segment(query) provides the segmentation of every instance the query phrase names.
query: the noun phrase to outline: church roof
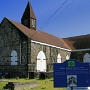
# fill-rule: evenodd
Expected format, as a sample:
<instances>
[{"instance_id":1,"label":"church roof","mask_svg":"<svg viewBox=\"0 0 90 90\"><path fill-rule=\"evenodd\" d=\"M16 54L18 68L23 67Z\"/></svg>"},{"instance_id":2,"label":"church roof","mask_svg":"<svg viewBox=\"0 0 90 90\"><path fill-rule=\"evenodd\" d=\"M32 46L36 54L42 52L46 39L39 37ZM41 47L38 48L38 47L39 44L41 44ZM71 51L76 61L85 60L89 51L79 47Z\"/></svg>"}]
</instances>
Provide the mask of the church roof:
<instances>
[{"instance_id":1,"label":"church roof","mask_svg":"<svg viewBox=\"0 0 90 90\"><path fill-rule=\"evenodd\" d=\"M22 24L19 23L12 20L10 20L6 18L4 19L6 19L17 28L19 29L17 30L19 30L29 38L32 38L30 39L38 42L49 44L52 45L66 49L72 50L85 49L89 49L90 47L90 34L78 36L71 37L65 38L60 38L47 33L39 30L33 30L28 28Z\"/></svg>"},{"instance_id":2,"label":"church roof","mask_svg":"<svg viewBox=\"0 0 90 90\"><path fill-rule=\"evenodd\" d=\"M36 30L36 31L28 28L25 26L19 23L8 19L9 21L10 22L14 25L22 32L28 37L32 39L33 40L44 43L57 46L63 48L67 49L71 49L66 43L63 39L56 37L52 35L39 30Z\"/></svg>"},{"instance_id":3,"label":"church roof","mask_svg":"<svg viewBox=\"0 0 90 90\"><path fill-rule=\"evenodd\" d=\"M90 34L86 34L88 35L75 36L73 37L63 38L63 39L69 46L72 50L81 49L86 49L90 48Z\"/></svg>"}]
</instances>

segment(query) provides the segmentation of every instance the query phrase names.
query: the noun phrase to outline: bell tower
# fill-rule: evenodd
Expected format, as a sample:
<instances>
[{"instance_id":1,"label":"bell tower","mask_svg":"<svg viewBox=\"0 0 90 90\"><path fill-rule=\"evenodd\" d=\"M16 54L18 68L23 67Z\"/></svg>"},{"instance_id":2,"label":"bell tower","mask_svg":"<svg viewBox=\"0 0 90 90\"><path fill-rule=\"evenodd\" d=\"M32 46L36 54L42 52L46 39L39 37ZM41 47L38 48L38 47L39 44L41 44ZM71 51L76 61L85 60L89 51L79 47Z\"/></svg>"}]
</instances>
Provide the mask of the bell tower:
<instances>
[{"instance_id":1,"label":"bell tower","mask_svg":"<svg viewBox=\"0 0 90 90\"><path fill-rule=\"evenodd\" d=\"M31 29L36 30L36 18L31 5L29 1L28 2L28 3L25 10L21 19L21 23L25 26Z\"/></svg>"}]
</instances>

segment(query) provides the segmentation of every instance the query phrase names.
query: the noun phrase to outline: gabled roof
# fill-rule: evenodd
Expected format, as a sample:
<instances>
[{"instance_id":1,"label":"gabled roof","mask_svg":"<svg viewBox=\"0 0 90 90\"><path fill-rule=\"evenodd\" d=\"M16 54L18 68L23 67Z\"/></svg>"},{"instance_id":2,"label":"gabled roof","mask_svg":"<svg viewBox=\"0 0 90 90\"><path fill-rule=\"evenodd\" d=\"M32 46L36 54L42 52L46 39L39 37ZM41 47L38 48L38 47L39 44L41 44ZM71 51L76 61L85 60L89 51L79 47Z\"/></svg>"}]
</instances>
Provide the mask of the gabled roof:
<instances>
[{"instance_id":1,"label":"gabled roof","mask_svg":"<svg viewBox=\"0 0 90 90\"><path fill-rule=\"evenodd\" d=\"M65 42L63 39L56 37L52 35L39 30L33 31L35 30L30 29L23 25L17 22L7 19L7 20L15 26L17 27L15 28L17 28L29 38L31 38L33 40L44 43L56 46L67 49L71 49L70 48Z\"/></svg>"},{"instance_id":2,"label":"gabled roof","mask_svg":"<svg viewBox=\"0 0 90 90\"><path fill-rule=\"evenodd\" d=\"M67 43L69 47L71 47L72 50L81 49L86 49L90 48L90 34L86 34L88 35L74 36L76 37L63 38L63 40Z\"/></svg>"},{"instance_id":3,"label":"gabled roof","mask_svg":"<svg viewBox=\"0 0 90 90\"><path fill-rule=\"evenodd\" d=\"M24 12L23 16L21 17L26 16L27 16L27 15L31 17L32 18L36 19L36 18L31 5L29 1Z\"/></svg>"}]
</instances>

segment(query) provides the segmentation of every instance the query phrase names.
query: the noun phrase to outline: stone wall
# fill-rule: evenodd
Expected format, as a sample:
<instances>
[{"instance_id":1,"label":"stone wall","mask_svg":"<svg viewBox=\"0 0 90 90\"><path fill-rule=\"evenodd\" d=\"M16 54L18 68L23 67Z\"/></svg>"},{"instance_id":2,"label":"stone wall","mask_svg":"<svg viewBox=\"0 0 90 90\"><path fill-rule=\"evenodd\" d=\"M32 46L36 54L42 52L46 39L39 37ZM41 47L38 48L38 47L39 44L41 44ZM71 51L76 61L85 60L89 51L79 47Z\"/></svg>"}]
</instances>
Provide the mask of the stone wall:
<instances>
[{"instance_id":1,"label":"stone wall","mask_svg":"<svg viewBox=\"0 0 90 90\"><path fill-rule=\"evenodd\" d=\"M0 72L4 73L2 74L5 75L5 72L8 72L10 77L14 76L13 77L19 76L22 77L22 76L26 77L27 75L27 66L25 65L21 65L20 62L20 43L21 43L21 53L22 51L21 60L22 64L26 62L27 58L27 51L26 53L27 48L25 43L22 43L20 42L24 42L26 40L26 36L19 31L21 30L19 30L5 18L4 19L1 24L0 29ZM17 53L18 61L17 60L17 65L11 65L11 53L14 49Z\"/></svg>"},{"instance_id":2,"label":"stone wall","mask_svg":"<svg viewBox=\"0 0 90 90\"><path fill-rule=\"evenodd\" d=\"M47 45L45 45L41 43L31 42L31 39L29 38L25 35L17 28L6 19L4 19L1 24L0 29L0 72L3 72L4 75L7 71L10 78L11 77L27 77L29 73L33 75L34 73L36 77L38 74L37 70L36 72L37 60L37 56L40 51L43 51L46 57L46 68L47 68L46 72L46 76L52 76L53 68L53 63L56 63L57 61L57 55L59 54L61 55L61 59L63 63L66 59L67 54L71 59L76 59L80 61L81 63L83 60L83 58L86 53L89 53L90 55L90 51L89 50L85 51L72 51L72 52L62 49ZM14 49L16 51L18 56L17 56L18 58L17 65L11 65L11 53Z\"/></svg>"},{"instance_id":3,"label":"stone wall","mask_svg":"<svg viewBox=\"0 0 90 90\"><path fill-rule=\"evenodd\" d=\"M90 50L85 50L81 51L72 51L71 53L71 57L70 55L71 59L75 59L79 61L79 62L83 62L83 58L86 53L89 53L90 55Z\"/></svg>"},{"instance_id":4,"label":"stone wall","mask_svg":"<svg viewBox=\"0 0 90 90\"><path fill-rule=\"evenodd\" d=\"M63 63L66 59L67 54L69 57L71 53L70 51L62 50L59 48L49 46L40 44L41 43L36 43L32 42L31 45L31 68L30 69L32 70L28 70L34 72L38 75L36 71L37 60L37 56L40 51L43 51L46 57L46 64L47 70L46 74L48 74L45 76L49 76L47 77L52 76L53 68L53 63L56 63L57 61L57 55L60 54L62 58L61 59Z\"/></svg>"}]
</instances>

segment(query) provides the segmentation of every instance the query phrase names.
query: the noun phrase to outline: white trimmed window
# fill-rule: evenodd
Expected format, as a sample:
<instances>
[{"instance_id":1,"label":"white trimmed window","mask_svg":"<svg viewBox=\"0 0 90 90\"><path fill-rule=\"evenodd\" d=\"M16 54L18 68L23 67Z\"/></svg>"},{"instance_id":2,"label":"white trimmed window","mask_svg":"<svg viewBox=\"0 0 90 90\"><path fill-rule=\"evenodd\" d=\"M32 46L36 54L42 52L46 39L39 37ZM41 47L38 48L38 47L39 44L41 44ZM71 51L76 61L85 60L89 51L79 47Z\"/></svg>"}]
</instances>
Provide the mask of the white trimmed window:
<instances>
[{"instance_id":1,"label":"white trimmed window","mask_svg":"<svg viewBox=\"0 0 90 90\"><path fill-rule=\"evenodd\" d=\"M46 72L46 57L43 51L40 51L37 56L37 72Z\"/></svg>"},{"instance_id":2,"label":"white trimmed window","mask_svg":"<svg viewBox=\"0 0 90 90\"><path fill-rule=\"evenodd\" d=\"M86 53L83 58L83 62L89 62L90 64L90 54L88 53Z\"/></svg>"},{"instance_id":3,"label":"white trimmed window","mask_svg":"<svg viewBox=\"0 0 90 90\"><path fill-rule=\"evenodd\" d=\"M17 65L18 58L17 57L17 53L14 49L11 53L11 65Z\"/></svg>"},{"instance_id":4,"label":"white trimmed window","mask_svg":"<svg viewBox=\"0 0 90 90\"><path fill-rule=\"evenodd\" d=\"M57 63L61 63L61 56L62 55L58 54L57 59Z\"/></svg>"},{"instance_id":5,"label":"white trimmed window","mask_svg":"<svg viewBox=\"0 0 90 90\"><path fill-rule=\"evenodd\" d=\"M68 55L66 56L66 60L69 60L70 59Z\"/></svg>"},{"instance_id":6,"label":"white trimmed window","mask_svg":"<svg viewBox=\"0 0 90 90\"><path fill-rule=\"evenodd\" d=\"M32 19L32 27L36 28L35 27L35 21L36 20Z\"/></svg>"}]
</instances>

